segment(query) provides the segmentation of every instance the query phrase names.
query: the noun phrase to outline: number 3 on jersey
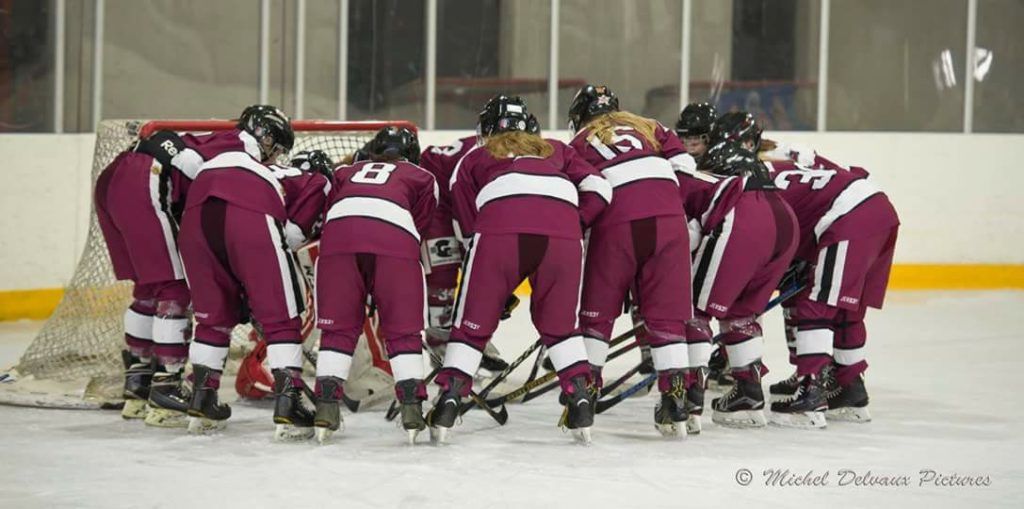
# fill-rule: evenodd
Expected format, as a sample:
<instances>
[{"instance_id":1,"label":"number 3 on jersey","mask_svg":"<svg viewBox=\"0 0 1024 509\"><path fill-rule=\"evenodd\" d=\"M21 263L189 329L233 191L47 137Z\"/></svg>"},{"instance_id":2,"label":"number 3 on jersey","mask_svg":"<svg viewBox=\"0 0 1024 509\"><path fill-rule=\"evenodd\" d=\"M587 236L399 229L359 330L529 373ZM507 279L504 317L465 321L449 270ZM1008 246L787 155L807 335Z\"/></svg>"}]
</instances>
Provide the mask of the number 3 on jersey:
<instances>
[{"instance_id":1,"label":"number 3 on jersey","mask_svg":"<svg viewBox=\"0 0 1024 509\"><path fill-rule=\"evenodd\" d=\"M356 183L382 185L386 183L390 177L392 172L397 168L394 164L386 163L372 163L364 166L350 178L350 181Z\"/></svg>"},{"instance_id":2,"label":"number 3 on jersey","mask_svg":"<svg viewBox=\"0 0 1024 509\"><path fill-rule=\"evenodd\" d=\"M825 187L837 172L833 170L819 170L801 169L799 170L789 170L778 173L774 182L779 189L786 190L793 181L789 178L794 176L799 177L798 183L805 185L810 184L812 190L819 190Z\"/></svg>"}]
</instances>

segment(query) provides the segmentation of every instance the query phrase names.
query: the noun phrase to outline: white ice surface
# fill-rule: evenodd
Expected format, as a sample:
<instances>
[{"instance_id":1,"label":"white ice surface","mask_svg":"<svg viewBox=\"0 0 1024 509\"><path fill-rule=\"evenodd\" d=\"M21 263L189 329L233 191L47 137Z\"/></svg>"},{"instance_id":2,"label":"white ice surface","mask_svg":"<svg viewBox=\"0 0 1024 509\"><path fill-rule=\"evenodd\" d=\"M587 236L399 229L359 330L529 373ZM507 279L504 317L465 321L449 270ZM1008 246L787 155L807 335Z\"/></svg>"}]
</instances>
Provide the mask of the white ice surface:
<instances>
[{"instance_id":1,"label":"white ice surface","mask_svg":"<svg viewBox=\"0 0 1024 509\"><path fill-rule=\"evenodd\" d=\"M833 507L1024 507L1024 455L1021 360L1024 355L1024 292L893 292L885 310L869 313L868 385L874 422L867 424L832 423L827 429L808 431L775 428L747 431L718 428L705 416L705 433L682 442L665 441L652 428L652 411L657 396L632 399L598 418L592 447L577 446L554 426L560 411L553 395L510 408L510 423L500 428L482 412L469 413L447 447L405 446L403 434L377 412L346 416L347 430L332 446L272 443L269 407L237 404L228 428L216 437L189 437L183 431L149 429L137 422L124 422L115 412L43 410L0 406L0 508L43 507L352 507L537 508L546 503L559 507L800 507L825 503ZM525 303L496 336L497 344L510 361L535 337ZM766 318L768 383L790 374L778 312ZM11 365L41 323L0 323L0 365ZM827 487L765 487L764 469L829 475ZM989 487L918 486L921 469L990 478ZM841 468L876 476L910 476L910 487L838 486ZM633 366L634 357L610 363L609 376ZM754 472L751 486L740 486L735 479L741 467Z\"/></svg>"}]
</instances>

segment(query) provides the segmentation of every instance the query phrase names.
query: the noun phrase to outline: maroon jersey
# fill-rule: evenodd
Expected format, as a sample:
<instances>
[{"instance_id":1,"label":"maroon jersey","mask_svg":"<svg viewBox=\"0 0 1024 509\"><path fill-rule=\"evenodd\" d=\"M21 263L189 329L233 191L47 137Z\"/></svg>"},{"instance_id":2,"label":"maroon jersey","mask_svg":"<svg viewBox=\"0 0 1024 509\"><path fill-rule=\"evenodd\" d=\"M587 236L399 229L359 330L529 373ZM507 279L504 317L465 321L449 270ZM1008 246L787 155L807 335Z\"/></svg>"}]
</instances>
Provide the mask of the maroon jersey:
<instances>
[{"instance_id":1,"label":"maroon jersey","mask_svg":"<svg viewBox=\"0 0 1024 509\"><path fill-rule=\"evenodd\" d=\"M324 175L311 171L303 171L297 168L272 165L270 167L280 182L284 190L286 214L288 218L283 228L288 246L294 249L319 235L325 205L331 186L330 182Z\"/></svg>"},{"instance_id":2,"label":"maroon jersey","mask_svg":"<svg viewBox=\"0 0 1024 509\"><path fill-rule=\"evenodd\" d=\"M345 253L371 253L402 258L419 260L421 238L429 223L438 199L438 187L433 176L421 167L406 161L382 162L363 161L349 166L341 166L334 171L332 187L328 200L325 223L320 246L320 256Z\"/></svg>"},{"instance_id":3,"label":"maroon jersey","mask_svg":"<svg viewBox=\"0 0 1024 509\"><path fill-rule=\"evenodd\" d=\"M683 216L683 211L679 195L678 182L668 158L685 153L685 149L677 137L658 124L655 133L656 140L662 146L656 150L647 139L628 125L615 127L611 145L607 145L585 128L575 136L570 144L585 160L599 170L613 188L614 200L598 219L598 225L610 225L649 217L664 216Z\"/></svg>"},{"instance_id":4,"label":"maroon jersey","mask_svg":"<svg viewBox=\"0 0 1024 509\"><path fill-rule=\"evenodd\" d=\"M459 162L450 182L453 214L462 237L467 238L476 233L529 233L574 239L582 238L581 225L588 228L611 200L611 187L598 171L567 145L555 140L546 140L555 150L548 158L530 156L496 159L482 146L470 150Z\"/></svg>"},{"instance_id":5,"label":"maroon jersey","mask_svg":"<svg viewBox=\"0 0 1024 509\"><path fill-rule=\"evenodd\" d=\"M189 191L186 208L197 207L210 198L218 198L245 209L270 215L283 223L288 219L285 203L285 191L274 172L258 160L260 154L257 142L250 134L239 130L233 130L197 137L200 141L196 149L205 161Z\"/></svg>"},{"instance_id":6,"label":"maroon jersey","mask_svg":"<svg viewBox=\"0 0 1024 509\"><path fill-rule=\"evenodd\" d=\"M808 169L789 161L771 161L766 163L783 199L790 205L798 219L801 236L797 256L807 259L813 259L815 248L827 236L828 243L865 237L890 229L900 223L895 210L884 193L868 179L868 173L861 168L845 169Z\"/></svg>"},{"instance_id":7,"label":"maroon jersey","mask_svg":"<svg viewBox=\"0 0 1024 509\"><path fill-rule=\"evenodd\" d=\"M447 146L429 146L422 153L419 164L433 175L441 187L437 205L431 222L424 234L424 241L429 263L429 269L436 269L449 265L453 266L445 278L447 283L454 287L456 280L456 269L461 260L461 254L452 227L453 219L451 205L450 190L447 185L459 160L476 145L476 136L462 138ZM428 270L432 275L435 270Z\"/></svg>"}]
</instances>

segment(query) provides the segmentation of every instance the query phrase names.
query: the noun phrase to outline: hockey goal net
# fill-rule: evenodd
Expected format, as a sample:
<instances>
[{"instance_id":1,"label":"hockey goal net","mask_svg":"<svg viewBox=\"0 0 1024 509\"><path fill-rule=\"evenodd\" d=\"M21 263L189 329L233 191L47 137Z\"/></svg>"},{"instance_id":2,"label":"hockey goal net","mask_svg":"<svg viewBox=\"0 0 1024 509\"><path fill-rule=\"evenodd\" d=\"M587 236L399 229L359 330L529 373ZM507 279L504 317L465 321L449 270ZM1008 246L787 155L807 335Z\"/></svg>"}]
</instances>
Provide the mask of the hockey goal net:
<instances>
[{"instance_id":1,"label":"hockey goal net","mask_svg":"<svg viewBox=\"0 0 1024 509\"><path fill-rule=\"evenodd\" d=\"M105 242L94 209L90 215L87 241L72 278L58 306L20 358L19 363L4 376L0 388L0 403L33 406L67 408L100 408L117 406L121 401L122 369L120 352L124 343L123 315L131 299L131 282L115 281ZM196 133L233 129L235 122L226 120L105 120L97 130L91 176L93 186L99 174L116 156L139 138L161 129ZM292 124L297 138L292 154L305 150L323 150L335 161L340 161L371 139L376 131L386 126L397 125L416 129L412 123L401 121L335 121L295 120ZM233 334L231 358L238 359L248 344L249 326L239 326Z\"/></svg>"}]
</instances>

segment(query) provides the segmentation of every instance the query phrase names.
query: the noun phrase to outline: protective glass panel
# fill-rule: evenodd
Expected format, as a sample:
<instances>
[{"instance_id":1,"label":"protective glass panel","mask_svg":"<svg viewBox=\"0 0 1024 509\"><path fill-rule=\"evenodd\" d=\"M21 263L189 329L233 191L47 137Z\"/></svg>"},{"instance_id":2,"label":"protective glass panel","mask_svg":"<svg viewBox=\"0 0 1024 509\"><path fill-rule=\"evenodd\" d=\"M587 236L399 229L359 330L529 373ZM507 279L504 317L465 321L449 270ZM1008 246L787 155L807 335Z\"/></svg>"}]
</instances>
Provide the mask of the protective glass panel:
<instances>
[{"instance_id":1,"label":"protective glass panel","mask_svg":"<svg viewBox=\"0 0 1024 509\"><path fill-rule=\"evenodd\" d=\"M348 51L347 116L348 120L377 119L404 119L423 125L425 97L425 2L416 2L396 0L350 0Z\"/></svg>"},{"instance_id":2,"label":"protective glass panel","mask_svg":"<svg viewBox=\"0 0 1024 509\"><path fill-rule=\"evenodd\" d=\"M674 122L679 112L679 87L681 67L681 37L682 3L674 0L655 0L640 2L624 2L616 0L563 0L560 5L559 100L560 127L566 124L566 112L577 89L587 82L608 85L619 97L622 108L669 124Z\"/></svg>"},{"instance_id":3,"label":"protective glass panel","mask_svg":"<svg viewBox=\"0 0 1024 509\"><path fill-rule=\"evenodd\" d=\"M258 101L259 43L259 3L246 0L224 0L213 2L202 0L106 0L103 66L102 118L233 118L246 106Z\"/></svg>"},{"instance_id":4,"label":"protective glass panel","mask_svg":"<svg viewBox=\"0 0 1024 509\"><path fill-rule=\"evenodd\" d=\"M978 4L975 55L975 64L972 77L975 81L973 131L978 132L1024 132L1024 90L1021 86L1024 75L1024 39L1020 30L1024 25L1024 2L1017 0L980 0Z\"/></svg>"},{"instance_id":5,"label":"protective glass panel","mask_svg":"<svg viewBox=\"0 0 1024 509\"><path fill-rule=\"evenodd\" d=\"M829 55L827 130L934 131L960 131L963 127L963 81L967 4L966 0L832 0L831 5Z\"/></svg>"},{"instance_id":6,"label":"protective glass panel","mask_svg":"<svg viewBox=\"0 0 1024 509\"><path fill-rule=\"evenodd\" d=\"M692 2L691 63L689 97L690 102L709 102L716 105L720 111L744 110L753 113L768 130L812 130L816 128L818 60L820 13L818 0L735 0L731 2Z\"/></svg>"},{"instance_id":7,"label":"protective glass panel","mask_svg":"<svg viewBox=\"0 0 1024 509\"><path fill-rule=\"evenodd\" d=\"M44 132L53 130L54 56L54 30L53 1L16 0L0 4L0 86L0 132Z\"/></svg>"},{"instance_id":8,"label":"protective glass panel","mask_svg":"<svg viewBox=\"0 0 1024 509\"><path fill-rule=\"evenodd\" d=\"M530 111L536 115L544 127L548 127L548 76L550 45L550 2L543 0L525 0L512 2L496 0L440 0L438 4L438 32L436 127L442 129L473 129L476 123L478 114L488 99L497 94L520 95L526 100Z\"/></svg>"}]
</instances>

